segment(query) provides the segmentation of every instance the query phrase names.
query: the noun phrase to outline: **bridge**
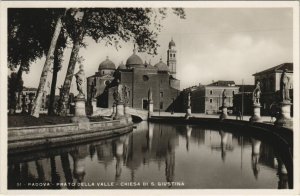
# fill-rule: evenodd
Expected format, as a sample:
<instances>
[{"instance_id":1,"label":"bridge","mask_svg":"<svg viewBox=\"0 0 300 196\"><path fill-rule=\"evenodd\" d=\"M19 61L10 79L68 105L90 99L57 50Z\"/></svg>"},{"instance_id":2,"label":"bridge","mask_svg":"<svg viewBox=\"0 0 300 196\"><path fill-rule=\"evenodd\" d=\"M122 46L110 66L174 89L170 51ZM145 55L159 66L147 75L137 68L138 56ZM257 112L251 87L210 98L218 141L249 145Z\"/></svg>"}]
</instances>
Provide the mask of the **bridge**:
<instances>
[{"instance_id":1,"label":"bridge","mask_svg":"<svg viewBox=\"0 0 300 196\"><path fill-rule=\"evenodd\" d=\"M139 119L144 121L147 120L148 120L148 112L149 111L140 109L129 107L128 106L127 113L128 114ZM113 109L111 108L100 108L98 107L96 111L94 111L92 116L99 116L110 117L113 111Z\"/></svg>"}]
</instances>

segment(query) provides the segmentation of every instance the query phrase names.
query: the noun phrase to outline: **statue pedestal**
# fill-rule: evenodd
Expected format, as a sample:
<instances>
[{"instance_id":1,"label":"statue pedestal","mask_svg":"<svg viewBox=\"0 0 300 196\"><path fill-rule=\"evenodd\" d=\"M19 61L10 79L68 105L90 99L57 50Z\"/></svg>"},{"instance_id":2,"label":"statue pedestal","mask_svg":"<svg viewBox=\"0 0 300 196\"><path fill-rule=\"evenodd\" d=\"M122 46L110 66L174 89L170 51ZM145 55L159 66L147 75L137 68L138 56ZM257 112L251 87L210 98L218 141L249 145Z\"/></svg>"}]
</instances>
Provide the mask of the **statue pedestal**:
<instances>
[{"instance_id":1,"label":"statue pedestal","mask_svg":"<svg viewBox=\"0 0 300 196\"><path fill-rule=\"evenodd\" d=\"M129 113L128 115L129 107L126 103L124 106L124 115L126 116L130 116L130 115Z\"/></svg>"},{"instance_id":2,"label":"statue pedestal","mask_svg":"<svg viewBox=\"0 0 300 196\"><path fill-rule=\"evenodd\" d=\"M291 107L292 103L289 101L284 101L280 103L279 102L280 109L280 113L276 120L274 124L278 126L289 127L290 129L293 125L293 122L290 114L291 112Z\"/></svg>"},{"instance_id":3,"label":"statue pedestal","mask_svg":"<svg viewBox=\"0 0 300 196\"><path fill-rule=\"evenodd\" d=\"M260 109L261 107L259 103L254 103L253 106L253 114L249 120L251 122L262 122L261 116L260 113Z\"/></svg>"},{"instance_id":4,"label":"statue pedestal","mask_svg":"<svg viewBox=\"0 0 300 196\"><path fill-rule=\"evenodd\" d=\"M150 118L152 116L153 112L153 102L150 101L148 107L148 118Z\"/></svg>"},{"instance_id":5,"label":"statue pedestal","mask_svg":"<svg viewBox=\"0 0 300 196\"><path fill-rule=\"evenodd\" d=\"M97 110L97 100L96 99L92 99L92 103L93 113Z\"/></svg>"},{"instance_id":6,"label":"statue pedestal","mask_svg":"<svg viewBox=\"0 0 300 196\"><path fill-rule=\"evenodd\" d=\"M116 113L116 104L114 103L112 107L112 111L113 109L111 116L110 115L111 118L115 117Z\"/></svg>"},{"instance_id":7,"label":"statue pedestal","mask_svg":"<svg viewBox=\"0 0 300 196\"><path fill-rule=\"evenodd\" d=\"M119 119L123 117L124 117L124 104L122 103L118 103L116 107L116 114L113 119Z\"/></svg>"},{"instance_id":8,"label":"statue pedestal","mask_svg":"<svg viewBox=\"0 0 300 196\"><path fill-rule=\"evenodd\" d=\"M188 107L186 112L185 119L189 119L191 116L192 112L191 111L191 107Z\"/></svg>"},{"instance_id":9,"label":"statue pedestal","mask_svg":"<svg viewBox=\"0 0 300 196\"><path fill-rule=\"evenodd\" d=\"M222 112L219 118L221 120L229 118L228 117L227 110L227 106L225 105L223 106L222 107Z\"/></svg>"},{"instance_id":10,"label":"statue pedestal","mask_svg":"<svg viewBox=\"0 0 300 196\"><path fill-rule=\"evenodd\" d=\"M86 116L85 105L85 100L84 96L77 96L75 99L75 116L70 120L73 122L79 122L77 123L85 122L89 122L89 120Z\"/></svg>"}]
</instances>

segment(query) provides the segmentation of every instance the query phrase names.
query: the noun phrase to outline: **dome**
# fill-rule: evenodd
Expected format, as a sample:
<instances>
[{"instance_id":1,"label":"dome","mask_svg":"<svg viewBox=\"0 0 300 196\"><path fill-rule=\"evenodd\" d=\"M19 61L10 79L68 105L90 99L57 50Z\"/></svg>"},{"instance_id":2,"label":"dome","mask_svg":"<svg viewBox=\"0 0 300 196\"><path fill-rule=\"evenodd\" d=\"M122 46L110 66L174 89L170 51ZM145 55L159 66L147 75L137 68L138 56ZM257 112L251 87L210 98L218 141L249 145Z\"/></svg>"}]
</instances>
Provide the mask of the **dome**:
<instances>
[{"instance_id":1,"label":"dome","mask_svg":"<svg viewBox=\"0 0 300 196\"><path fill-rule=\"evenodd\" d=\"M110 60L109 60L107 56L107 59L101 63L100 64L98 70L108 69L112 70L116 69L116 67L114 63Z\"/></svg>"},{"instance_id":2,"label":"dome","mask_svg":"<svg viewBox=\"0 0 300 196\"><path fill-rule=\"evenodd\" d=\"M126 67L131 67L129 68L135 67L139 66L138 67L144 66L142 65L144 64L142 60L139 56L134 53L135 54L133 54L127 59L126 63Z\"/></svg>"},{"instance_id":3,"label":"dome","mask_svg":"<svg viewBox=\"0 0 300 196\"><path fill-rule=\"evenodd\" d=\"M126 69L126 67L123 62L123 60L118 67L118 69Z\"/></svg>"},{"instance_id":4,"label":"dome","mask_svg":"<svg viewBox=\"0 0 300 196\"><path fill-rule=\"evenodd\" d=\"M159 62L160 63L155 64L154 66L158 68L158 71L167 71L168 73L169 69L168 67L162 60L161 58Z\"/></svg>"},{"instance_id":5,"label":"dome","mask_svg":"<svg viewBox=\"0 0 300 196\"><path fill-rule=\"evenodd\" d=\"M173 42L173 38L169 43L169 48L174 47L176 46L174 40Z\"/></svg>"}]
</instances>

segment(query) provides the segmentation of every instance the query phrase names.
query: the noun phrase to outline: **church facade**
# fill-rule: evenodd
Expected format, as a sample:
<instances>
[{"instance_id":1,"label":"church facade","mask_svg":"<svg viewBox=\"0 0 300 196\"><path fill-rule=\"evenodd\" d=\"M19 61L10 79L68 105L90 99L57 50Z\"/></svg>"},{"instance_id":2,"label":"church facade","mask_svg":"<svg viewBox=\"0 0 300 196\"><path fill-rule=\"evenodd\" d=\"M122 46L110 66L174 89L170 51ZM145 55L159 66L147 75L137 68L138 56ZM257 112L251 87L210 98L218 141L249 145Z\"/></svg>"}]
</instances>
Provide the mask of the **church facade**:
<instances>
[{"instance_id":1,"label":"church facade","mask_svg":"<svg viewBox=\"0 0 300 196\"><path fill-rule=\"evenodd\" d=\"M180 94L180 81L176 79L176 50L175 43L172 39L169 43L167 54L167 64L161 60L153 66L148 63L143 61L134 50L132 55L127 60L125 65L122 63L116 68L115 64L108 58L101 63L100 64L98 70L94 75L87 78L87 100L90 106L92 99L97 99L97 107L106 108L112 107L114 103L113 94L119 83L120 84L127 87L129 97L128 106L134 108L147 110L148 106L148 93L151 89L154 106L154 111L174 111L178 103L177 99Z\"/></svg>"}]
</instances>

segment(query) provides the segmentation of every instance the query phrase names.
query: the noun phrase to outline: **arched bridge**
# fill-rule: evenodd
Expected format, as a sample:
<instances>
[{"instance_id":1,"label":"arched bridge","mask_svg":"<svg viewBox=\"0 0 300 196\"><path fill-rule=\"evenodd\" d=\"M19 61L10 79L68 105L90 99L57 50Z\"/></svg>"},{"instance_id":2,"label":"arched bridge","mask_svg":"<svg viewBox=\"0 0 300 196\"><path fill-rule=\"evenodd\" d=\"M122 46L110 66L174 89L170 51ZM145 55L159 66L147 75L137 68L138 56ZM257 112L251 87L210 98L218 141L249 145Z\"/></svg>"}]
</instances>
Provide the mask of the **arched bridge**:
<instances>
[{"instance_id":1,"label":"arched bridge","mask_svg":"<svg viewBox=\"0 0 300 196\"><path fill-rule=\"evenodd\" d=\"M129 107L128 106L127 113L128 114L129 114L133 116L133 117L140 118L138 119L145 121L143 120L148 120L148 112L149 111L140 109ZM111 108L97 108L97 110L93 112L93 115L91 116L104 116L108 117L112 115L113 109Z\"/></svg>"}]
</instances>

